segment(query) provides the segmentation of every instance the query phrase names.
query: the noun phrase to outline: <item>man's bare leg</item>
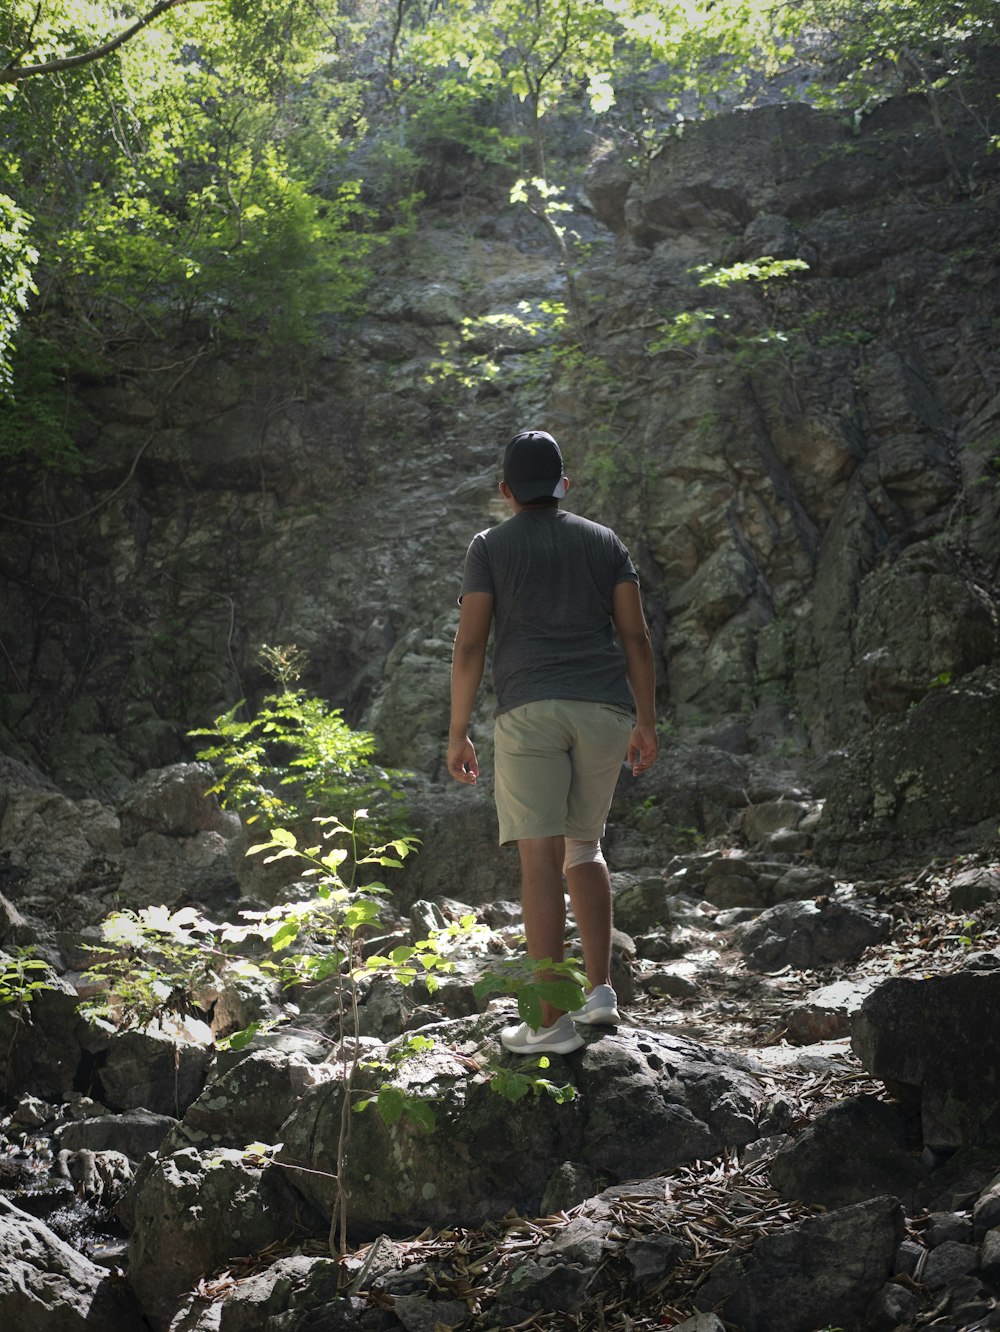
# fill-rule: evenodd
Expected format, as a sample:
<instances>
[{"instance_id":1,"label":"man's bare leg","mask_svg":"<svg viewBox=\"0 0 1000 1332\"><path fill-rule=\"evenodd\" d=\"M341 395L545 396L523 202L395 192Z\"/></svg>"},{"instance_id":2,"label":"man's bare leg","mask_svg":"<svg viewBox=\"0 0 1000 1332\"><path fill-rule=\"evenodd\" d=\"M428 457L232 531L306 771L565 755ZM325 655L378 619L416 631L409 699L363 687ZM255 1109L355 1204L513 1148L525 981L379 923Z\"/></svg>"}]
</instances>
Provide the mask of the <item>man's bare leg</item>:
<instances>
[{"instance_id":1,"label":"man's bare leg","mask_svg":"<svg viewBox=\"0 0 1000 1332\"><path fill-rule=\"evenodd\" d=\"M607 865L601 862L576 865L566 870L566 880L573 913L578 929L589 987L593 989L597 985L610 985L612 910L612 898L610 876Z\"/></svg>"},{"instance_id":2,"label":"man's bare leg","mask_svg":"<svg viewBox=\"0 0 1000 1332\"><path fill-rule=\"evenodd\" d=\"M519 840L518 847L521 864L521 904L528 956L539 960L549 958L557 962L563 960L565 932L565 902L562 874L565 839L561 836ZM548 1027L565 1011L542 1001L542 1025Z\"/></svg>"}]
</instances>

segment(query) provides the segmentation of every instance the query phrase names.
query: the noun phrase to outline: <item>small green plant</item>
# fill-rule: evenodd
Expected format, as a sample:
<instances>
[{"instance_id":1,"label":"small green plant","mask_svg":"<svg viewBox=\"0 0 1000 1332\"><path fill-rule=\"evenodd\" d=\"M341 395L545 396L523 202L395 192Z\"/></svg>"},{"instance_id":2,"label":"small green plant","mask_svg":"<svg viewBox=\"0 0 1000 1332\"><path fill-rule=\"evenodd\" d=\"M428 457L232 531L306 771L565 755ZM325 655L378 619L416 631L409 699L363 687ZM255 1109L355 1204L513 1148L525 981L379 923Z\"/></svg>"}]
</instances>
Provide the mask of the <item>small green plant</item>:
<instances>
[{"instance_id":1,"label":"small green plant","mask_svg":"<svg viewBox=\"0 0 1000 1332\"><path fill-rule=\"evenodd\" d=\"M101 926L101 944L86 946L94 958L86 973L104 985L102 992L80 1003L80 1013L90 1021L107 1021L119 1029L144 1028L188 1015L201 1014L197 996L207 987L220 985L222 973L233 963L219 944L219 928L191 906L172 912L162 905L110 913Z\"/></svg>"},{"instance_id":2,"label":"small green plant","mask_svg":"<svg viewBox=\"0 0 1000 1332\"><path fill-rule=\"evenodd\" d=\"M957 937L959 943L966 948L971 948L978 940L981 936L981 932L977 928L978 922L973 919L969 919L962 922L960 926L960 931Z\"/></svg>"},{"instance_id":3,"label":"small green plant","mask_svg":"<svg viewBox=\"0 0 1000 1332\"><path fill-rule=\"evenodd\" d=\"M697 827L673 825L664 829L663 834L669 845L682 852L694 852L702 848L705 842L705 834Z\"/></svg>"},{"instance_id":4,"label":"small green plant","mask_svg":"<svg viewBox=\"0 0 1000 1332\"><path fill-rule=\"evenodd\" d=\"M694 360L711 352L726 353L734 365L753 370L777 355L785 362L793 352L804 331L799 327L786 329L772 326L764 309L750 315L713 306L683 311L658 325L655 336L645 345L647 354L654 357L666 353ZM688 271L698 278L698 287L727 291L732 288L757 288L762 298L768 298L775 283L809 269L806 261L795 259L783 260L763 256L753 261L736 263L729 266L700 265Z\"/></svg>"},{"instance_id":5,"label":"small green plant","mask_svg":"<svg viewBox=\"0 0 1000 1332\"><path fill-rule=\"evenodd\" d=\"M530 1094L534 1096L547 1095L558 1104L564 1104L576 1098L577 1090L571 1082L559 1085L544 1077L540 1077L520 1070L498 1066L490 1070L490 1089L514 1104ZM535 1066L540 1069L546 1069L551 1065L547 1056L541 1056Z\"/></svg>"},{"instance_id":6,"label":"small green plant","mask_svg":"<svg viewBox=\"0 0 1000 1332\"><path fill-rule=\"evenodd\" d=\"M398 1122L404 1115L424 1133L433 1132L436 1125L434 1113L428 1098L409 1094L403 1089L384 1082L375 1093L354 1104L353 1108L356 1113L373 1106L384 1123L390 1126ZM388 1078L396 1072L402 1063L418 1054L433 1050L435 1043L431 1038L416 1034L392 1051L388 1059L359 1061L362 1068L375 1070Z\"/></svg>"},{"instance_id":7,"label":"small green plant","mask_svg":"<svg viewBox=\"0 0 1000 1332\"><path fill-rule=\"evenodd\" d=\"M711 286L723 289L739 283L754 282L766 288L769 283L796 273L808 271L810 266L807 262L797 259L779 260L767 255L753 261L736 263L727 267L700 265L690 271L700 274L699 287Z\"/></svg>"},{"instance_id":8,"label":"small green plant","mask_svg":"<svg viewBox=\"0 0 1000 1332\"><path fill-rule=\"evenodd\" d=\"M188 906L172 913L165 906L112 913L102 926L102 940L88 974L104 981L104 993L80 1006L87 1017L139 1028L198 1010L198 995L207 985L217 990L230 978L255 977L287 989L332 980L334 1001L332 1040L339 1052L344 1098L336 1165L335 1227L346 1250L347 1208L344 1174L356 1071L359 1064L351 1040L359 1030L358 982L365 974L385 973L406 986L420 979L430 993L437 987L437 975L453 967L433 938L396 948L389 955L360 956L363 935L378 922L387 888L379 879L356 884L360 867L399 868L417 840L406 835L372 848L360 834L367 812L359 809L348 825L334 816L314 820L321 832L318 844L301 847L293 832L279 827L247 853L270 860L295 859L302 876L288 899L266 910L242 912L243 924L216 925ZM386 1085L367 1098L388 1124L405 1114L426 1132L434 1123L431 1106ZM225 1039L231 1049L247 1045L269 1023L257 1022ZM461 928L455 925L439 933L450 938ZM413 1054L421 1047L412 1041L404 1053ZM350 864L349 880L340 877L344 866Z\"/></svg>"},{"instance_id":9,"label":"small green plant","mask_svg":"<svg viewBox=\"0 0 1000 1332\"><path fill-rule=\"evenodd\" d=\"M483 999L493 994L515 995L520 1018L534 1028L541 1026L543 1001L565 1011L572 1011L582 1006L585 1000L586 976L576 961L555 962L549 958L539 960L522 957L503 962L498 970L488 972L475 983L474 992L477 998Z\"/></svg>"},{"instance_id":10,"label":"small green plant","mask_svg":"<svg viewBox=\"0 0 1000 1332\"><path fill-rule=\"evenodd\" d=\"M47 976L51 970L45 961L35 956L31 946L21 946L11 954L0 953L0 1007L12 1007L14 1019L11 1037L4 1055L4 1067L9 1068L15 1045L22 1026L27 1020L29 1006L34 998L43 991L54 988Z\"/></svg>"},{"instance_id":11,"label":"small green plant","mask_svg":"<svg viewBox=\"0 0 1000 1332\"><path fill-rule=\"evenodd\" d=\"M19 1015L39 992L53 988L51 982L43 977L51 970L45 961L33 955L33 949L29 946L17 948L12 955L0 955L0 1006L15 1005Z\"/></svg>"},{"instance_id":12,"label":"small green plant","mask_svg":"<svg viewBox=\"0 0 1000 1332\"><path fill-rule=\"evenodd\" d=\"M192 730L191 737L210 737L215 741L197 752L197 758L211 764L219 777L213 789L224 807L236 810L248 824L260 822L265 830L303 824L324 810L344 820L361 804L370 811L367 825L375 837L405 832L405 820L393 803L400 798L391 780L395 775L372 764L375 736L350 728L337 708L295 686L305 658L294 646L273 647L263 646L260 658L281 688L265 696L255 716L247 719L244 701L217 718L212 727Z\"/></svg>"},{"instance_id":13,"label":"small green plant","mask_svg":"<svg viewBox=\"0 0 1000 1332\"><path fill-rule=\"evenodd\" d=\"M652 339L646 346L647 353L652 356L668 352L679 352L692 359L706 349L709 340L718 330L718 325L731 317L722 311L697 309L693 311L684 311L659 326L658 336Z\"/></svg>"}]
</instances>

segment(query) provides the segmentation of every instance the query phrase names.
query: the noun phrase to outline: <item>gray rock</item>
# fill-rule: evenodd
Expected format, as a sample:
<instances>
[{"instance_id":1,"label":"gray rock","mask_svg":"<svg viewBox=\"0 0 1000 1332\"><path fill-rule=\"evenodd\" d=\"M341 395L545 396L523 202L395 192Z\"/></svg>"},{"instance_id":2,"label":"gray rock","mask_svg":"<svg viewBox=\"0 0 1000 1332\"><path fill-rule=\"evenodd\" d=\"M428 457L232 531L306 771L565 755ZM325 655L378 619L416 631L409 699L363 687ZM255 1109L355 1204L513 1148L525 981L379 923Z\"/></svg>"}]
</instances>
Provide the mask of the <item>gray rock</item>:
<instances>
[{"instance_id":1,"label":"gray rock","mask_svg":"<svg viewBox=\"0 0 1000 1332\"><path fill-rule=\"evenodd\" d=\"M700 988L696 980L687 974L665 970L660 970L652 974L644 977L641 983L646 993L653 997L689 998L697 994Z\"/></svg>"},{"instance_id":2,"label":"gray rock","mask_svg":"<svg viewBox=\"0 0 1000 1332\"><path fill-rule=\"evenodd\" d=\"M12 869L22 875L18 893L44 900L50 897L63 903L58 920L64 929L77 924L92 924L101 907L79 891L79 884L114 886L121 875L112 861L117 844L117 818L95 801L75 802L54 790L25 789L12 792L5 801L0 818L0 843Z\"/></svg>"},{"instance_id":3,"label":"gray rock","mask_svg":"<svg viewBox=\"0 0 1000 1332\"><path fill-rule=\"evenodd\" d=\"M670 882L661 875L650 875L637 878L631 876L613 875L613 895L614 918L619 927L630 935L642 935L659 927L669 926L672 919L671 908L672 892Z\"/></svg>"},{"instance_id":4,"label":"gray rock","mask_svg":"<svg viewBox=\"0 0 1000 1332\"><path fill-rule=\"evenodd\" d=\"M72 1121L58 1127L54 1135L54 1140L58 1146L73 1150L88 1149L94 1151L112 1150L121 1152L131 1161L137 1161L150 1152L155 1153L177 1121L174 1117L156 1113L139 1108L108 1115L95 1116Z\"/></svg>"},{"instance_id":5,"label":"gray rock","mask_svg":"<svg viewBox=\"0 0 1000 1332\"><path fill-rule=\"evenodd\" d=\"M810 811L809 804L801 801L783 800L770 800L746 807L740 817L740 828L750 845L754 846L764 843L778 830L795 830Z\"/></svg>"},{"instance_id":6,"label":"gray rock","mask_svg":"<svg viewBox=\"0 0 1000 1332\"><path fill-rule=\"evenodd\" d=\"M897 1251L893 1267L893 1275L903 1275L909 1277L915 1277L926 1258L927 1250L920 1244L915 1241L907 1239L902 1241Z\"/></svg>"},{"instance_id":7,"label":"gray rock","mask_svg":"<svg viewBox=\"0 0 1000 1332\"><path fill-rule=\"evenodd\" d=\"M0 1306L5 1327L15 1332L92 1332L96 1328L113 1329L117 1332L144 1332L147 1326L137 1304L123 1285L54 1234L48 1227L0 1196Z\"/></svg>"},{"instance_id":8,"label":"gray rock","mask_svg":"<svg viewBox=\"0 0 1000 1332\"><path fill-rule=\"evenodd\" d=\"M184 1113L182 1121L174 1127L165 1146L166 1153L188 1145L207 1150L214 1147L241 1149L254 1142L273 1143L279 1136L280 1128L290 1109L307 1088L336 1075L332 1065L314 1066L300 1053L266 1049L250 1049L232 1066L208 1083Z\"/></svg>"},{"instance_id":9,"label":"gray rock","mask_svg":"<svg viewBox=\"0 0 1000 1332\"><path fill-rule=\"evenodd\" d=\"M468 1306L463 1300L433 1299L423 1295L401 1295L396 1297L393 1308L394 1314L407 1332L455 1332L470 1325L471 1317Z\"/></svg>"},{"instance_id":10,"label":"gray rock","mask_svg":"<svg viewBox=\"0 0 1000 1332\"><path fill-rule=\"evenodd\" d=\"M980 1269L983 1279L996 1284L1000 1284L1000 1225L988 1231L983 1238L980 1251Z\"/></svg>"},{"instance_id":11,"label":"gray rock","mask_svg":"<svg viewBox=\"0 0 1000 1332\"><path fill-rule=\"evenodd\" d=\"M975 1245L948 1240L930 1250L923 1269L922 1280L929 1290L934 1291L953 1284L958 1278L977 1271L979 1267L979 1248Z\"/></svg>"},{"instance_id":12,"label":"gray rock","mask_svg":"<svg viewBox=\"0 0 1000 1332\"><path fill-rule=\"evenodd\" d=\"M817 856L825 863L850 866L871 863L872 858L901 856L913 859L944 837L955 849L981 845L983 832L996 822L995 792L1000 784L1000 666L981 667L951 685L931 690L899 717L883 718L868 737L862 737L843 764L828 795L816 841Z\"/></svg>"},{"instance_id":13,"label":"gray rock","mask_svg":"<svg viewBox=\"0 0 1000 1332\"><path fill-rule=\"evenodd\" d=\"M92 1048L95 1040L90 1027L79 1014L77 991L66 978L47 974L48 988L37 993L31 1002L30 1022L19 1022L12 1004L0 1009L0 1042L9 1053L7 1062L0 1066L0 1080L13 1091L27 1088L44 1099L56 1102L65 1101L72 1093L84 1059L84 1050ZM99 1036L95 1041L98 1049L104 1042Z\"/></svg>"},{"instance_id":14,"label":"gray rock","mask_svg":"<svg viewBox=\"0 0 1000 1332\"><path fill-rule=\"evenodd\" d=\"M743 857L732 856L716 858L705 867L703 892L706 900L716 906L726 909L743 907L762 908L773 904L774 898L768 886L761 883L757 869L749 860Z\"/></svg>"},{"instance_id":15,"label":"gray rock","mask_svg":"<svg viewBox=\"0 0 1000 1332\"><path fill-rule=\"evenodd\" d=\"M631 1280L639 1290L658 1284L676 1265L690 1257L691 1250L688 1244L674 1235L663 1233L655 1233L650 1235L644 1235L628 1241L625 1247L624 1258L629 1268Z\"/></svg>"},{"instance_id":16,"label":"gray rock","mask_svg":"<svg viewBox=\"0 0 1000 1332\"><path fill-rule=\"evenodd\" d=\"M928 1215L923 1231L923 1237L928 1247L933 1248L947 1241L964 1242L971 1240L973 1231L972 1217L965 1213L949 1212L933 1212Z\"/></svg>"},{"instance_id":17,"label":"gray rock","mask_svg":"<svg viewBox=\"0 0 1000 1332\"><path fill-rule=\"evenodd\" d=\"M402 983L387 975L374 976L359 1017L359 1030L362 1035L374 1037L382 1041L387 1041L399 1035L405 1029L413 1004Z\"/></svg>"},{"instance_id":18,"label":"gray rock","mask_svg":"<svg viewBox=\"0 0 1000 1332\"><path fill-rule=\"evenodd\" d=\"M943 1211L965 1211L973 1207L975 1236L979 1238L987 1226L980 1228L975 1221L975 1209L989 1198L998 1181L995 1150L961 1146L957 1151L945 1153L943 1162L932 1164L931 1172L921 1190L921 1206L926 1212Z\"/></svg>"},{"instance_id":19,"label":"gray rock","mask_svg":"<svg viewBox=\"0 0 1000 1332\"><path fill-rule=\"evenodd\" d=\"M949 899L952 910L959 912L974 912L988 903L997 901L1000 897L1000 875L995 870L984 867L975 867L961 872L952 879L949 885Z\"/></svg>"},{"instance_id":20,"label":"gray rock","mask_svg":"<svg viewBox=\"0 0 1000 1332\"><path fill-rule=\"evenodd\" d=\"M634 167L613 153L602 157L590 165L585 175L584 188L598 219L612 232L622 232L625 227L625 200L636 177Z\"/></svg>"},{"instance_id":21,"label":"gray rock","mask_svg":"<svg viewBox=\"0 0 1000 1332\"><path fill-rule=\"evenodd\" d=\"M700 1309L718 1311L727 1323L735 1323L745 1332L806 1332L833 1324L854 1325L861 1320L872 1298L888 1278L903 1228L903 1213L895 1198L878 1198L809 1218L762 1237L746 1253L727 1256L714 1265L698 1291L695 1302Z\"/></svg>"},{"instance_id":22,"label":"gray rock","mask_svg":"<svg viewBox=\"0 0 1000 1332\"><path fill-rule=\"evenodd\" d=\"M911 1206L925 1172L905 1147L905 1124L897 1111L872 1097L858 1097L840 1102L822 1113L787 1146L781 1149L772 1161L770 1175L772 1185L782 1196L809 1204L837 1208L878 1196L892 1195Z\"/></svg>"},{"instance_id":23,"label":"gray rock","mask_svg":"<svg viewBox=\"0 0 1000 1332\"><path fill-rule=\"evenodd\" d=\"M57 1112L53 1106L37 1097L29 1094L21 1097L10 1117L15 1124L30 1130L39 1128L56 1118Z\"/></svg>"},{"instance_id":24,"label":"gray rock","mask_svg":"<svg viewBox=\"0 0 1000 1332\"><path fill-rule=\"evenodd\" d=\"M530 1258L521 1261L498 1289L493 1308L494 1316L501 1320L500 1326L512 1327L543 1311L555 1311L572 1314L583 1308L596 1282L597 1274L594 1269L571 1263L536 1261Z\"/></svg>"},{"instance_id":25,"label":"gray rock","mask_svg":"<svg viewBox=\"0 0 1000 1332\"><path fill-rule=\"evenodd\" d=\"M891 1332L910 1324L921 1308L922 1301L919 1291L910 1285L890 1280L876 1293L868 1310L864 1325L866 1332Z\"/></svg>"},{"instance_id":26,"label":"gray rock","mask_svg":"<svg viewBox=\"0 0 1000 1332\"><path fill-rule=\"evenodd\" d=\"M514 1208L536 1215L548 1180L566 1162L621 1180L720 1152L726 1144L746 1142L756 1136L755 1113L763 1093L741 1063L677 1037L620 1029L615 1036L594 1032L583 1049L568 1057L553 1057L545 1076L555 1083L572 1082L579 1098L560 1106L547 1097L527 1096L513 1104L492 1092L476 1066L503 1057L496 1043L497 1028L510 1019L493 1013L479 1019L461 1019L426 1030L438 1039L438 1049L403 1062L393 1082L416 1094L433 1096L438 1125L433 1135L423 1137L405 1117L390 1127L370 1112L353 1120L348 1180L350 1209L356 1225L378 1229L421 1228L427 1224L477 1224ZM336 1157L342 1087L333 1083L307 1091L282 1128L283 1160L319 1170ZM321 1177L295 1172L293 1185L329 1214L332 1201L330 1186Z\"/></svg>"},{"instance_id":27,"label":"gray rock","mask_svg":"<svg viewBox=\"0 0 1000 1332\"><path fill-rule=\"evenodd\" d=\"M409 914L410 922L410 943L416 943L430 937L432 931L442 929L448 924L442 909L433 902L418 900L411 905Z\"/></svg>"},{"instance_id":28,"label":"gray rock","mask_svg":"<svg viewBox=\"0 0 1000 1332\"><path fill-rule=\"evenodd\" d=\"M782 903L763 912L753 921L736 928L734 935L750 969L764 971L778 970L785 966L801 969L811 969L858 958L866 948L887 938L891 928L890 918L870 909L847 903L825 901L820 903L804 902Z\"/></svg>"},{"instance_id":29,"label":"gray rock","mask_svg":"<svg viewBox=\"0 0 1000 1332\"><path fill-rule=\"evenodd\" d=\"M567 1161L556 1167L549 1179L539 1205L539 1214L549 1215L562 1211L567 1211L576 1206L597 1192L597 1180L593 1172L581 1164Z\"/></svg>"},{"instance_id":30,"label":"gray rock","mask_svg":"<svg viewBox=\"0 0 1000 1332\"><path fill-rule=\"evenodd\" d=\"M765 257L780 259L800 257L802 243L789 219L783 216L771 213L761 213L748 224L743 233L741 254L743 258L750 259Z\"/></svg>"},{"instance_id":31,"label":"gray rock","mask_svg":"<svg viewBox=\"0 0 1000 1332\"><path fill-rule=\"evenodd\" d=\"M102 1099L111 1107L125 1110L141 1108L162 1115L179 1118L200 1093L207 1075L210 1058L207 1047L151 1030L129 1030L111 1034L107 1044L107 1054L99 1074Z\"/></svg>"},{"instance_id":32,"label":"gray rock","mask_svg":"<svg viewBox=\"0 0 1000 1332\"><path fill-rule=\"evenodd\" d=\"M301 1254L279 1259L264 1271L240 1282L222 1303L218 1321L218 1332L259 1332L274 1315L283 1313L289 1309L294 1293L301 1288L316 1262L329 1264L330 1260L318 1260Z\"/></svg>"},{"instance_id":33,"label":"gray rock","mask_svg":"<svg viewBox=\"0 0 1000 1332\"><path fill-rule=\"evenodd\" d=\"M207 763L181 763L145 773L134 785L118 808L123 844L133 847L145 833L154 832L170 838L188 838L205 831L234 834L238 829L231 816L221 810L216 796L207 794L217 779Z\"/></svg>"},{"instance_id":34,"label":"gray rock","mask_svg":"<svg viewBox=\"0 0 1000 1332\"><path fill-rule=\"evenodd\" d=\"M990 1182L977 1199L973 1209L973 1225L976 1238L981 1237L988 1231L1000 1225L1000 1175Z\"/></svg>"},{"instance_id":35,"label":"gray rock","mask_svg":"<svg viewBox=\"0 0 1000 1332\"><path fill-rule=\"evenodd\" d=\"M950 1151L964 1145L994 1146L1000 1143L1000 1024L981 1021L983 1014L1000 1011L1000 972L961 972L922 979L890 978L865 999L853 1022L852 1048L868 1072L888 1082L905 1084L919 1094L924 1142L935 1149Z\"/></svg>"},{"instance_id":36,"label":"gray rock","mask_svg":"<svg viewBox=\"0 0 1000 1332\"><path fill-rule=\"evenodd\" d=\"M184 1296L200 1279L237 1255L255 1253L290 1234L304 1219L288 1192L278 1166L255 1164L237 1151L223 1148L201 1154L189 1148L157 1160L138 1180L121 1209L131 1225L127 1278L155 1332L166 1332Z\"/></svg>"},{"instance_id":37,"label":"gray rock","mask_svg":"<svg viewBox=\"0 0 1000 1332\"><path fill-rule=\"evenodd\" d=\"M779 878L773 889L773 896L776 903L825 896L833 892L835 885L833 877L826 871L815 865L796 865L787 869Z\"/></svg>"},{"instance_id":38,"label":"gray rock","mask_svg":"<svg viewBox=\"0 0 1000 1332\"><path fill-rule=\"evenodd\" d=\"M868 977L856 980L838 981L813 991L790 1006L786 1021L786 1037L793 1044L806 1045L821 1041L836 1039L850 1034L853 1014L857 1012L865 998L878 982Z\"/></svg>"}]
</instances>

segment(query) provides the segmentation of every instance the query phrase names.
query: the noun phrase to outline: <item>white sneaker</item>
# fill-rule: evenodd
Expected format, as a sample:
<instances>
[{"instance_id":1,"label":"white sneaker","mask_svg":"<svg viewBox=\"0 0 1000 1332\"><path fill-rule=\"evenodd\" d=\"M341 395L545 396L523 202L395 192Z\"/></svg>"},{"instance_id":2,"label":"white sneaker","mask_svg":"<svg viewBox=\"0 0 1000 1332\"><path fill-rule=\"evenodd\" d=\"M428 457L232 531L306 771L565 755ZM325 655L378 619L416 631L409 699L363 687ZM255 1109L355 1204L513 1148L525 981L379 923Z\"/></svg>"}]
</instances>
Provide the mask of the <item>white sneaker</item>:
<instances>
[{"instance_id":1,"label":"white sneaker","mask_svg":"<svg viewBox=\"0 0 1000 1332\"><path fill-rule=\"evenodd\" d=\"M617 1025L621 1020L617 1006L617 996L611 985L597 985L589 994L584 1005L568 1015L575 1022L591 1024Z\"/></svg>"},{"instance_id":2,"label":"white sneaker","mask_svg":"<svg viewBox=\"0 0 1000 1332\"><path fill-rule=\"evenodd\" d=\"M501 1033L501 1042L507 1050L517 1054L569 1053L581 1047L585 1042L576 1030L569 1015L563 1014L553 1025L534 1030L524 1023L504 1029Z\"/></svg>"}]
</instances>

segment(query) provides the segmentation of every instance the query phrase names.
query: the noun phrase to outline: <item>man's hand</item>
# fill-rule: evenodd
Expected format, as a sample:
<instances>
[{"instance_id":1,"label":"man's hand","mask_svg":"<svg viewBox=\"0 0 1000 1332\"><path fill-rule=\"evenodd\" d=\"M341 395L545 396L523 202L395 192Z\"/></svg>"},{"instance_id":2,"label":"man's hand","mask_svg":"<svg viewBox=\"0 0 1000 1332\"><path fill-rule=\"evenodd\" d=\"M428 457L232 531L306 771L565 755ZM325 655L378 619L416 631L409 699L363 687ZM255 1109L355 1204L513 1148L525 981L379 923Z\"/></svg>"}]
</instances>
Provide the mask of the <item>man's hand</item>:
<instances>
[{"instance_id":1,"label":"man's hand","mask_svg":"<svg viewBox=\"0 0 1000 1332\"><path fill-rule=\"evenodd\" d=\"M630 737L627 754L627 762L631 769L633 777L637 777L650 768L657 758L659 746L655 726L637 724L633 729Z\"/></svg>"},{"instance_id":2,"label":"man's hand","mask_svg":"<svg viewBox=\"0 0 1000 1332\"><path fill-rule=\"evenodd\" d=\"M450 740L447 755L447 770L454 779L465 784L476 784L479 770L474 746L469 738L466 736L459 740Z\"/></svg>"}]
</instances>

